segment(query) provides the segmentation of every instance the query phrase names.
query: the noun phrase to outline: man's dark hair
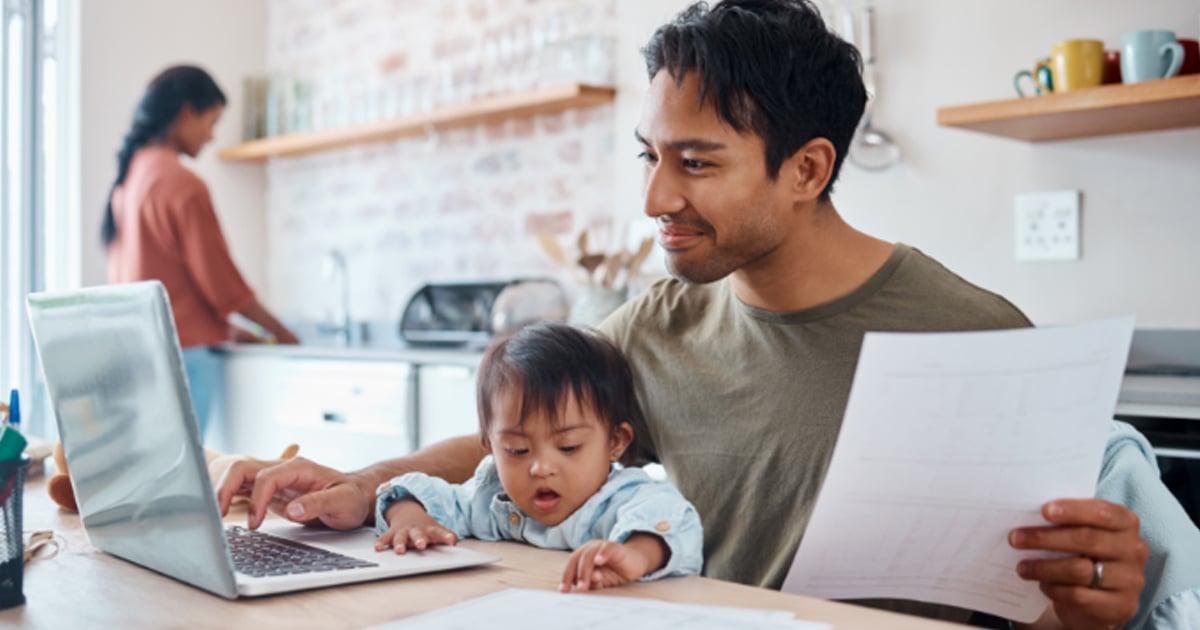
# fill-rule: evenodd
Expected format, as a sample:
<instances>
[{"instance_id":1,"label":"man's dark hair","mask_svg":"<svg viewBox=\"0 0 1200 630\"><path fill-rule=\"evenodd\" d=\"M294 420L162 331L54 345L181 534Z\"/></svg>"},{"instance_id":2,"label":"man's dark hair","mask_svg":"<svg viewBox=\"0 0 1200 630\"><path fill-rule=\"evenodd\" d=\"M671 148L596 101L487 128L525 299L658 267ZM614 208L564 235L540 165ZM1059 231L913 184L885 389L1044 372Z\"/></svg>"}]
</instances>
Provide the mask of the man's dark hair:
<instances>
[{"instance_id":1,"label":"man's dark hair","mask_svg":"<svg viewBox=\"0 0 1200 630\"><path fill-rule=\"evenodd\" d=\"M701 102L711 102L721 118L739 133L749 130L763 139L768 177L776 178L783 163L808 141L821 136L831 141L837 153L830 180L820 197L827 201L865 107L867 97L861 74L862 62L858 50L829 30L816 7L808 0L723 0L710 9L705 1L694 4L657 30L642 52L651 81L664 68L679 85L694 70L700 82Z\"/></svg>"},{"instance_id":2,"label":"man's dark hair","mask_svg":"<svg viewBox=\"0 0 1200 630\"><path fill-rule=\"evenodd\" d=\"M558 411L568 391L582 407L594 409L611 433L623 422L630 422L632 426L644 426L635 393L631 369L623 354L613 343L595 332L560 323L541 323L522 328L511 336L495 341L484 354L478 376L477 400L481 433L487 436L495 417L496 396L501 392L522 392L519 425L531 414L544 413L554 427L560 422Z\"/></svg>"}]
</instances>

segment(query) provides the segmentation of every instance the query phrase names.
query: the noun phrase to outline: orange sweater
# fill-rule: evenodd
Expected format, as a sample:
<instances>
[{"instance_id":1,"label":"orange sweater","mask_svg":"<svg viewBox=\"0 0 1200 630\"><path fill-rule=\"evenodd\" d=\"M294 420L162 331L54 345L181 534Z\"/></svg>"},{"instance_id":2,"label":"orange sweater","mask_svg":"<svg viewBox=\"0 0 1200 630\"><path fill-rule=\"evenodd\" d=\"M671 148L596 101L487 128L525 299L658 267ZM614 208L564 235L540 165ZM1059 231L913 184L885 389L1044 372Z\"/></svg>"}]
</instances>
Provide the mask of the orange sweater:
<instances>
[{"instance_id":1,"label":"orange sweater","mask_svg":"<svg viewBox=\"0 0 1200 630\"><path fill-rule=\"evenodd\" d=\"M108 249L108 276L110 282L119 283L156 279L163 283L168 293L181 344L184 348L221 343L230 337L227 316L250 305L255 297L231 258L206 186L198 177L182 165L175 150L159 146L147 146L134 154L124 184L113 193L113 209L118 233Z\"/></svg>"}]
</instances>

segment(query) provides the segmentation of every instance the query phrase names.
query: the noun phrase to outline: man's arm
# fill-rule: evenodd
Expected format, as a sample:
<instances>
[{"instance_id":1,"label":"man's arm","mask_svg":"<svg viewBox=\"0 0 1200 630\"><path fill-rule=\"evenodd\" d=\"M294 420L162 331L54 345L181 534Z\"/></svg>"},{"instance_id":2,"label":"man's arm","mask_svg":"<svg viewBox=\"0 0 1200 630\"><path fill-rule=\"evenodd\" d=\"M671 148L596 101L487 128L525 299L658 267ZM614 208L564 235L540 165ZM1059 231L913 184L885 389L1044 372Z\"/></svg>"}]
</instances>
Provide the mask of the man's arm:
<instances>
[{"instance_id":1,"label":"man's arm","mask_svg":"<svg viewBox=\"0 0 1200 630\"><path fill-rule=\"evenodd\" d=\"M385 481L408 472L423 472L457 484L468 479L486 453L478 435L449 439L426 447L411 455L382 462L348 474L318 464L304 458L270 461L242 461L234 463L225 473L218 484L217 496L222 515L226 514L234 496L249 496L248 527L259 527L269 510L298 523L321 523L334 529L350 529L372 521L376 487Z\"/></svg>"},{"instance_id":2,"label":"man's arm","mask_svg":"<svg viewBox=\"0 0 1200 630\"><path fill-rule=\"evenodd\" d=\"M452 484L464 483L472 477L475 470L487 452L483 447L479 436L474 434L444 440L430 445L410 455L377 463L349 474L357 482L365 485L373 494L378 486L389 479L411 472L420 472L443 479Z\"/></svg>"}]
</instances>

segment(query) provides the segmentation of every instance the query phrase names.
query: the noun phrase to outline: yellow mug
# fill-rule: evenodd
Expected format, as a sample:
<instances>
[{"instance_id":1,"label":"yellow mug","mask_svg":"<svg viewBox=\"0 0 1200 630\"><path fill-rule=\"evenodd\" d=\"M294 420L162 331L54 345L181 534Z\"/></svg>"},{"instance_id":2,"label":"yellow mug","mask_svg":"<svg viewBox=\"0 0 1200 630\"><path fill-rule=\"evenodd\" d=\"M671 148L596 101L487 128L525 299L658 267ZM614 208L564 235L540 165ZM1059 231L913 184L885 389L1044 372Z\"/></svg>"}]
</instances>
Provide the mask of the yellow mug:
<instances>
[{"instance_id":1,"label":"yellow mug","mask_svg":"<svg viewBox=\"0 0 1200 630\"><path fill-rule=\"evenodd\" d=\"M1053 91L1057 93L1098 86L1102 84L1104 63L1104 42L1096 39L1066 39L1054 44L1050 63Z\"/></svg>"}]
</instances>

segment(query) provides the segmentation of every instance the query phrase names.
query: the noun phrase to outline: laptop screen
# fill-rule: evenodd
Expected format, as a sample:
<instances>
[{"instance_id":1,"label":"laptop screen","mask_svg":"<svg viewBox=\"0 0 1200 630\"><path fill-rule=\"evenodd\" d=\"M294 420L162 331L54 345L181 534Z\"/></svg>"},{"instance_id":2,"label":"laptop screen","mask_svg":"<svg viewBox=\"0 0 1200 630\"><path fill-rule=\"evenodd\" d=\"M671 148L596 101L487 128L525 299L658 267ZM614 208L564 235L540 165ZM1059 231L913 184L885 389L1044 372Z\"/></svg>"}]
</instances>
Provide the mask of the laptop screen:
<instances>
[{"instance_id":1,"label":"laptop screen","mask_svg":"<svg viewBox=\"0 0 1200 630\"><path fill-rule=\"evenodd\" d=\"M96 548L229 598L236 595L233 570L195 421L178 340L165 289L154 281L83 289L71 292L34 294L28 297L29 317L81 515L88 537Z\"/></svg>"}]
</instances>

